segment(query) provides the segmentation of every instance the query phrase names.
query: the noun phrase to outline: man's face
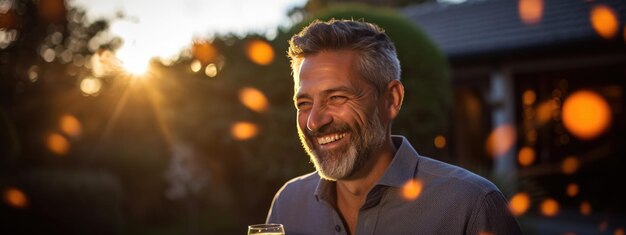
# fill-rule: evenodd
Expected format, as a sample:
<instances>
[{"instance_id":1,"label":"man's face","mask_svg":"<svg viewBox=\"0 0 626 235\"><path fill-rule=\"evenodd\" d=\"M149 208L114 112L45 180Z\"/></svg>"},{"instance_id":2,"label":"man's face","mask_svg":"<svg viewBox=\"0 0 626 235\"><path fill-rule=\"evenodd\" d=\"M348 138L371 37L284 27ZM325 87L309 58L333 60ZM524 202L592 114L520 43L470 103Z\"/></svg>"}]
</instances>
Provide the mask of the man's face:
<instances>
[{"instance_id":1,"label":"man's face","mask_svg":"<svg viewBox=\"0 0 626 235\"><path fill-rule=\"evenodd\" d=\"M332 180L348 179L361 169L371 159L372 155L382 144L386 135L386 129L380 117L378 96L375 87L357 75L353 68L353 64L358 55L351 51L344 50L340 51L327 51L308 56L302 62L296 81L294 99L296 103L297 111L298 132L300 139L316 168L322 177Z\"/></svg>"}]
</instances>

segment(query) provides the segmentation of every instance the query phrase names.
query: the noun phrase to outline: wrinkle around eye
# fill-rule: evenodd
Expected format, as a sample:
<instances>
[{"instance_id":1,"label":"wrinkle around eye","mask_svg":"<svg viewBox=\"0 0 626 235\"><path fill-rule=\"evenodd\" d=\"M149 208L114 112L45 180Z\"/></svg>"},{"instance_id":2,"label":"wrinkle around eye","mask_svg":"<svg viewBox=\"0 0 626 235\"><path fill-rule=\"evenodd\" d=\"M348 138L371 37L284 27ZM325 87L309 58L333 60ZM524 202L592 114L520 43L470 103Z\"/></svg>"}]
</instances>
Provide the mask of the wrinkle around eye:
<instances>
[{"instance_id":1,"label":"wrinkle around eye","mask_svg":"<svg viewBox=\"0 0 626 235\"><path fill-rule=\"evenodd\" d=\"M348 99L348 97L344 96L331 96L330 99L329 99L332 104L340 104L345 103Z\"/></svg>"},{"instance_id":2,"label":"wrinkle around eye","mask_svg":"<svg viewBox=\"0 0 626 235\"><path fill-rule=\"evenodd\" d=\"M301 110L306 110L310 108L311 106L311 102L299 102L295 104L296 108L296 109L300 111Z\"/></svg>"}]
</instances>

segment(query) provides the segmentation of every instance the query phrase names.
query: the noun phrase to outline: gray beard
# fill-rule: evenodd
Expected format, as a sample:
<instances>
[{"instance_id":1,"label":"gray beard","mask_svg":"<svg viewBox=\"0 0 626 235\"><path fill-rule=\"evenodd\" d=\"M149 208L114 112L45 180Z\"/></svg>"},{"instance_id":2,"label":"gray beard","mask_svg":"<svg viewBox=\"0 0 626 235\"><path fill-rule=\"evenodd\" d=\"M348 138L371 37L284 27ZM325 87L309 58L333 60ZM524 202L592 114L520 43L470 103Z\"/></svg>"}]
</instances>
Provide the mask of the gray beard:
<instances>
[{"instance_id":1,"label":"gray beard","mask_svg":"<svg viewBox=\"0 0 626 235\"><path fill-rule=\"evenodd\" d=\"M378 107L376 107L372 118L367 121L364 126L357 126L353 129L346 125L340 128L329 126L321 128L317 133L313 133L307 130L304 132L298 125L298 132L302 145L309 156L320 176L325 179L334 181L349 178L362 168L372 157L374 151L381 147L384 142L386 131L379 117ZM317 141L315 137L321 135L335 132L337 130L348 131L350 134L350 144L341 148L330 151L323 151L314 147L317 146L310 141Z\"/></svg>"}]
</instances>

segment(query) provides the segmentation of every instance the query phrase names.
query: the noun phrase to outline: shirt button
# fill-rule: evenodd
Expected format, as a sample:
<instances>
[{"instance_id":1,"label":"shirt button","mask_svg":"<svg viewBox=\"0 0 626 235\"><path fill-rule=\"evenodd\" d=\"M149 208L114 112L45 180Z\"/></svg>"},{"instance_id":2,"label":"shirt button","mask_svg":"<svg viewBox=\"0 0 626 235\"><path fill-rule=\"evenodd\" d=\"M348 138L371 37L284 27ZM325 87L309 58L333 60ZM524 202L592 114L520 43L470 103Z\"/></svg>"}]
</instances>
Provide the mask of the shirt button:
<instances>
[{"instance_id":1,"label":"shirt button","mask_svg":"<svg viewBox=\"0 0 626 235\"><path fill-rule=\"evenodd\" d=\"M335 227L335 231L337 232L341 232L341 226L337 225Z\"/></svg>"}]
</instances>

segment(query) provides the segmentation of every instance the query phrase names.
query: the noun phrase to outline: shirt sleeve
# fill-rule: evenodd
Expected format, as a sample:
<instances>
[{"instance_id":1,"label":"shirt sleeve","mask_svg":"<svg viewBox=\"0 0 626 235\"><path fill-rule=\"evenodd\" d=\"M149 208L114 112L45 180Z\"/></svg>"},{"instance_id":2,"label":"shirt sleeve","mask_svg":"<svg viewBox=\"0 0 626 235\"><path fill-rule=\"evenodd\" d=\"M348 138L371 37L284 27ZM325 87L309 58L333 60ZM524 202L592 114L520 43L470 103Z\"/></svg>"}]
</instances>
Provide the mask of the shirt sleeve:
<instances>
[{"instance_id":1,"label":"shirt sleeve","mask_svg":"<svg viewBox=\"0 0 626 235\"><path fill-rule=\"evenodd\" d=\"M509 210L507 201L500 191L492 191L486 195L480 203L477 209L474 210L470 219L466 234L491 234L495 235L506 234L522 234L521 229L516 219L512 215Z\"/></svg>"}]
</instances>

